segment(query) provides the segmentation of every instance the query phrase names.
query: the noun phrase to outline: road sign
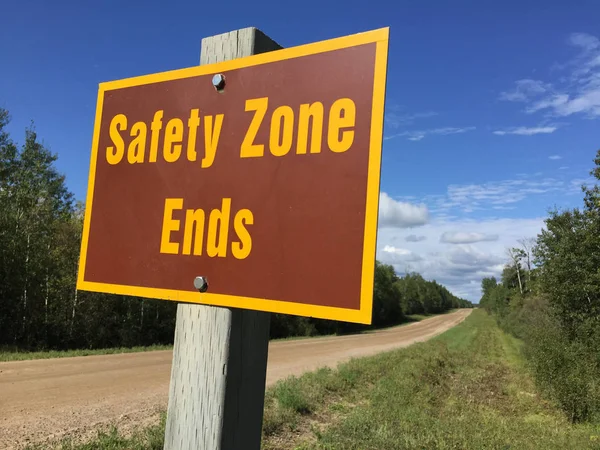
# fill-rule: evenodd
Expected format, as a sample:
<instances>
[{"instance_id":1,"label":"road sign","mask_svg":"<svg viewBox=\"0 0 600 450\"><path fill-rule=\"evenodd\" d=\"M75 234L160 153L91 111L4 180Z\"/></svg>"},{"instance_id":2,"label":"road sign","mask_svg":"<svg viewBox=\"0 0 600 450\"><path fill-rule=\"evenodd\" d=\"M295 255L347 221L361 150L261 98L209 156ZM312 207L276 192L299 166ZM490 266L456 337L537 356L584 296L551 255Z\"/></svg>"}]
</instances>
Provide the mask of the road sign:
<instances>
[{"instance_id":1,"label":"road sign","mask_svg":"<svg viewBox=\"0 0 600 450\"><path fill-rule=\"evenodd\" d=\"M218 63L104 83L99 87L78 282L78 289L282 313L370 324L371 319L388 39L388 28ZM207 292L198 292L198 276L209 282Z\"/></svg>"}]
</instances>

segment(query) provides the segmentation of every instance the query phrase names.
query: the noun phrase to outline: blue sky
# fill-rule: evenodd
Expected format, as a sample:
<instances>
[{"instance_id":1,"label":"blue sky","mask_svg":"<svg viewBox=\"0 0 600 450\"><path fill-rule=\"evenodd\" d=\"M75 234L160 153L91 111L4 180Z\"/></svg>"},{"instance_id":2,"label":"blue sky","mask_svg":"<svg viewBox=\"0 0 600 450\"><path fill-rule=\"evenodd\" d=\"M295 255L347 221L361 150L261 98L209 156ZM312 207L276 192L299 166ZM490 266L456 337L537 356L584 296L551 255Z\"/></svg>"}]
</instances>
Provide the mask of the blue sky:
<instances>
[{"instance_id":1,"label":"blue sky","mask_svg":"<svg viewBox=\"0 0 600 450\"><path fill-rule=\"evenodd\" d=\"M378 258L395 266L398 272L415 270L448 286L454 293L478 301L480 277L499 274L505 259L504 248L539 232L548 208L577 206L582 202L578 186L587 179L598 146L600 106L600 33L597 26L600 4L594 1L562 2L400 1L374 2L310 0L301 2L219 2L149 1L60 2L4 0L0 42L0 106L8 109L13 119L9 129L14 139L22 143L24 128L32 121L44 142L59 155L58 169L67 175L68 186L80 200L85 196L97 88L98 82L197 65L201 38L254 25L286 47L389 26L390 38Z\"/></svg>"}]
</instances>

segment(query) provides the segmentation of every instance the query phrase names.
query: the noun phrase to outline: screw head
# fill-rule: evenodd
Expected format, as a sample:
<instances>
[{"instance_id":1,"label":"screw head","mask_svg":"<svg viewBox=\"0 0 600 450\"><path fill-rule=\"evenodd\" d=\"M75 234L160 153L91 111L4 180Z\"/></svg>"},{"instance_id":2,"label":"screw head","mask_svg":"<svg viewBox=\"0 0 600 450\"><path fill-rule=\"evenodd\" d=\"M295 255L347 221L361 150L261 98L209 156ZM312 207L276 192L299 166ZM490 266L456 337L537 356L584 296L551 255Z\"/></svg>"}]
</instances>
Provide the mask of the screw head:
<instances>
[{"instance_id":1,"label":"screw head","mask_svg":"<svg viewBox=\"0 0 600 450\"><path fill-rule=\"evenodd\" d=\"M208 282L206 278L201 276L199 276L194 279L194 286L198 291L202 293L207 291L208 287Z\"/></svg>"},{"instance_id":2,"label":"screw head","mask_svg":"<svg viewBox=\"0 0 600 450\"><path fill-rule=\"evenodd\" d=\"M212 79L212 83L215 88L217 91L221 91L224 89L225 85L225 78L223 74L215 74Z\"/></svg>"}]
</instances>

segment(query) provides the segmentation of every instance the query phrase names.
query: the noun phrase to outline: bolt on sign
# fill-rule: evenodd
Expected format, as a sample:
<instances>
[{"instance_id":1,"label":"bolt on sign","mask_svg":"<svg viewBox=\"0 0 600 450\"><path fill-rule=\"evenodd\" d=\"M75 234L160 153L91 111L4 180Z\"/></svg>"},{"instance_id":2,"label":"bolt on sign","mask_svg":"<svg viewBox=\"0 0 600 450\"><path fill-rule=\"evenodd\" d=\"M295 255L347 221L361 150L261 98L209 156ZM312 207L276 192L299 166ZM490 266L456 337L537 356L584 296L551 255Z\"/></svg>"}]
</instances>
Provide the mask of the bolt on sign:
<instances>
[{"instance_id":1,"label":"bolt on sign","mask_svg":"<svg viewBox=\"0 0 600 450\"><path fill-rule=\"evenodd\" d=\"M377 30L223 62L103 83L99 86L77 289L92 291L257 310L361 323L371 323L385 90L389 29ZM198 276L209 283L206 292L198 292L193 283Z\"/></svg>"}]
</instances>

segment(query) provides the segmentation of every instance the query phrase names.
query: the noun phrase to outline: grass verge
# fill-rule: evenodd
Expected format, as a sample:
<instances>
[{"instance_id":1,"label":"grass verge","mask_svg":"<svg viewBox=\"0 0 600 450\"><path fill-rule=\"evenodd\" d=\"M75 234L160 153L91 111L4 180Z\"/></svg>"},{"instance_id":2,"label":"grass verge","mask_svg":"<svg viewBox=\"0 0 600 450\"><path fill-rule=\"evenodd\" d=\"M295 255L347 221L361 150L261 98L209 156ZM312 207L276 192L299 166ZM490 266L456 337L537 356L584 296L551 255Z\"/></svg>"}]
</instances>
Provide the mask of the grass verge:
<instances>
[{"instance_id":1,"label":"grass verge","mask_svg":"<svg viewBox=\"0 0 600 450\"><path fill-rule=\"evenodd\" d=\"M592 424L572 425L557 408L539 397L520 352L520 342L500 330L493 319L481 310L475 310L465 322L428 342L371 357L354 360L334 370L322 370L280 382L267 394L263 436L263 449L448 449L452 448L485 449L531 449L600 448L600 426Z\"/></svg>"},{"instance_id":2,"label":"grass verge","mask_svg":"<svg viewBox=\"0 0 600 450\"><path fill-rule=\"evenodd\" d=\"M323 369L281 381L267 391L263 427L263 449L379 449L529 449L600 448L600 424L572 425L555 406L538 396L520 351L521 342L502 332L483 310L475 310L463 323L430 341L372 357L356 359L340 366L337 370ZM63 450L123 449L162 449L164 426L164 416L161 424L124 439L116 430L101 434L94 442L78 445L65 441L57 447Z\"/></svg>"},{"instance_id":3,"label":"grass verge","mask_svg":"<svg viewBox=\"0 0 600 450\"><path fill-rule=\"evenodd\" d=\"M0 349L0 362L57 358L84 356L117 354L122 353L130 353L173 349L171 345L154 345L150 346L124 347L88 350L84 349L61 351L24 352L22 351L10 351L10 349Z\"/></svg>"}]
</instances>

